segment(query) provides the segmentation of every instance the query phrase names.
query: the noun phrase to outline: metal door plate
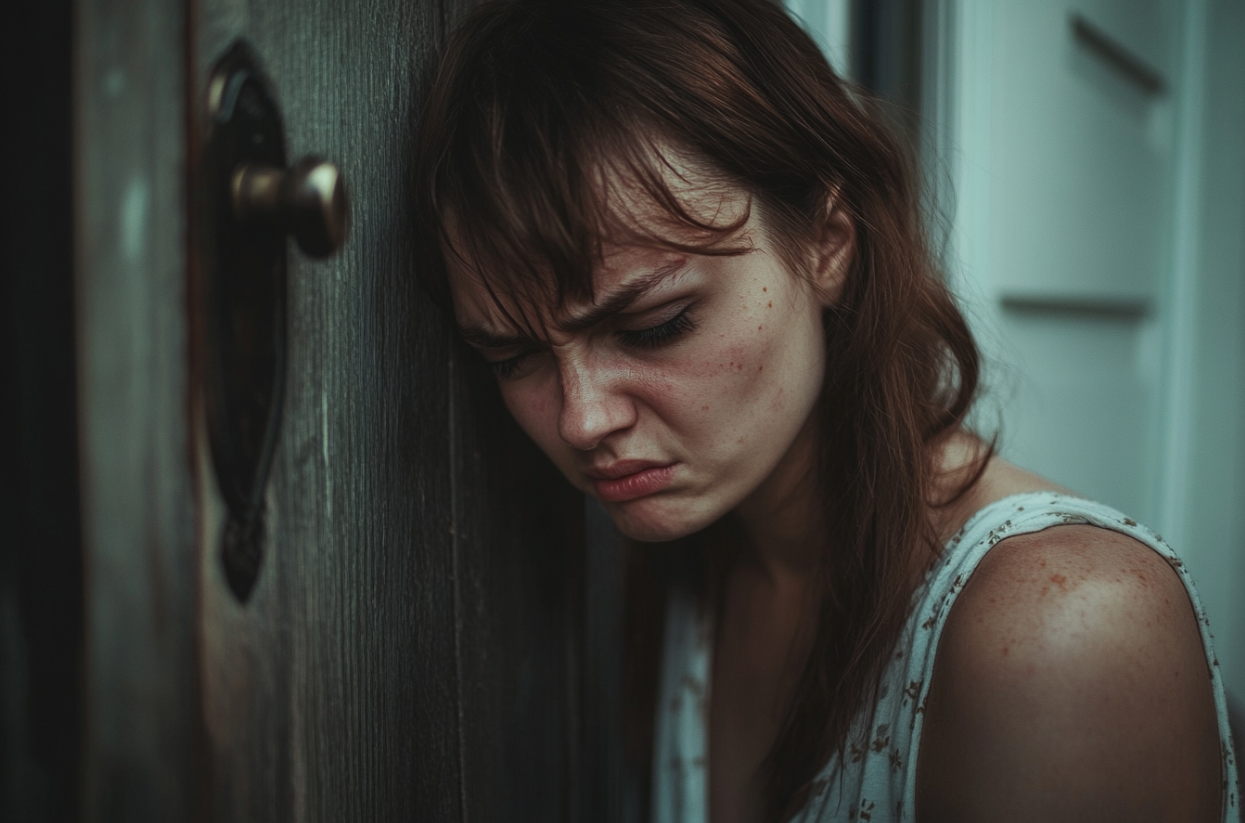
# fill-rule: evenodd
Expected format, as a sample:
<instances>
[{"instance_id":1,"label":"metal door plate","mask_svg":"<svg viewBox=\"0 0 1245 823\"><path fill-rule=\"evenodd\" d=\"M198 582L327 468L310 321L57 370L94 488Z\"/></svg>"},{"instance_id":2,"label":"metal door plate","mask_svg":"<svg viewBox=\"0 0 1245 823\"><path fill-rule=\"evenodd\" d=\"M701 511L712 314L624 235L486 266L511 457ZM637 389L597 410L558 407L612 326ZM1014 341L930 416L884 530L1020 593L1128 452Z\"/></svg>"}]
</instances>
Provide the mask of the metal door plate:
<instances>
[{"instance_id":1,"label":"metal door plate","mask_svg":"<svg viewBox=\"0 0 1245 823\"><path fill-rule=\"evenodd\" d=\"M206 409L212 457L220 489L228 510L221 549L224 572L230 588L241 602L248 598L256 582L263 555L265 492L280 427L286 367L286 310L287 246L284 233L245 223L235 218L231 194L233 172L245 163L284 169L286 160L282 122L268 84L251 49L240 41L216 65L208 86L208 134L204 154L203 219Z\"/></svg>"}]
</instances>

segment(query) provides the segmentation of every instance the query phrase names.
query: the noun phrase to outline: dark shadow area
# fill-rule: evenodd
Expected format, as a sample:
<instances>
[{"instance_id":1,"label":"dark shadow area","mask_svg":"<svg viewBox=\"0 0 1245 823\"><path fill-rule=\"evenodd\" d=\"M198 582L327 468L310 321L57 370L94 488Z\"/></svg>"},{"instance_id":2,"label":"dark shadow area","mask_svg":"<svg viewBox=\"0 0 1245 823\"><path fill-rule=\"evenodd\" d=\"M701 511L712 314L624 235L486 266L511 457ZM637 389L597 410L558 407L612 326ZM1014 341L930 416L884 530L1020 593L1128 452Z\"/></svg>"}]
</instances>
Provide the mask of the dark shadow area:
<instances>
[{"instance_id":1,"label":"dark shadow area","mask_svg":"<svg viewBox=\"0 0 1245 823\"><path fill-rule=\"evenodd\" d=\"M79 510L73 276L71 93L71 4L63 0L10 6L0 35L8 152L0 227L0 304L2 308L0 364L0 555L0 818L16 823L76 820L79 816L79 785L82 722L83 576Z\"/></svg>"},{"instance_id":2,"label":"dark shadow area","mask_svg":"<svg viewBox=\"0 0 1245 823\"><path fill-rule=\"evenodd\" d=\"M884 112L892 127L907 143L914 156L919 140L921 121L921 71L923 60L921 24L922 16L922 0L853 0L850 11L851 25L851 75L855 81L867 89L884 103Z\"/></svg>"}]
</instances>

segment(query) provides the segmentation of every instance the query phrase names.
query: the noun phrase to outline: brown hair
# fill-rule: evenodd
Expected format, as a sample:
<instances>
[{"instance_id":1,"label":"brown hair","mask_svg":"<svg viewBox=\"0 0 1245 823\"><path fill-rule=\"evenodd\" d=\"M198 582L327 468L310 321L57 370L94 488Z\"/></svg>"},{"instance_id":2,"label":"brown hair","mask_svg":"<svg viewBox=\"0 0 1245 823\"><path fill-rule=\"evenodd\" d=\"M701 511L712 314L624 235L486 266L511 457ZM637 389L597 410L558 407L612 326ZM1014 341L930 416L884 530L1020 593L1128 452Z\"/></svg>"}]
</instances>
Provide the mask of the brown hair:
<instances>
[{"instance_id":1,"label":"brown hair","mask_svg":"<svg viewBox=\"0 0 1245 823\"><path fill-rule=\"evenodd\" d=\"M826 377L820 404L819 478L830 539L823 556L819 623L785 722L766 760L768 817L778 820L797 809L821 766L846 743L855 716L874 691L901 631L923 563L938 550L928 508L934 503L938 441L962 425L978 387L979 357L970 332L933 263L909 162L866 95L837 78L812 40L771 0L503 0L478 8L448 43L427 100L416 159L416 227L431 257L426 279L434 294L445 295L447 254L458 255L506 293L588 296L602 243L621 230L614 180L629 179L677 224L698 232L703 242L638 238L706 253L736 253L716 243L731 231L705 225L685 210L654 165L670 145L705 163L722 180L742 188L761 206L767 227L791 256L819 241L832 201L847 209L857 229L854 261L838 301L825 315ZM660 603L654 553L644 552L630 580L633 624L628 639L628 659L655 661ZM630 711L646 713L631 729L652 726L653 666L633 666ZM647 757L649 737L643 733L635 755Z\"/></svg>"}]
</instances>

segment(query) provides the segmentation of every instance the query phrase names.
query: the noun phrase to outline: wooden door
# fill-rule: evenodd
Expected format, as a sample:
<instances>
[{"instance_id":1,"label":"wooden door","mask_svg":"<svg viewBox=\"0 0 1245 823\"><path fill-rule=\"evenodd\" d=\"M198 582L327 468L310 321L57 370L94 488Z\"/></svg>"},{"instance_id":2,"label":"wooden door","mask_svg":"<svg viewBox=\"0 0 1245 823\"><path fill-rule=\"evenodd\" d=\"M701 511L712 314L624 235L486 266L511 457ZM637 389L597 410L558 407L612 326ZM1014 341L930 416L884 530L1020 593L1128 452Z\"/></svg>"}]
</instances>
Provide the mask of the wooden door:
<instances>
[{"instance_id":1,"label":"wooden door","mask_svg":"<svg viewBox=\"0 0 1245 823\"><path fill-rule=\"evenodd\" d=\"M326 0L203 0L192 3L78 1L76 35L76 277L86 622L83 808L88 819L149 821L610 820L616 812L617 542L600 522L586 554L583 503L505 416L482 366L468 356L415 283L423 252L409 242L406 188L420 84L434 46L469 4L456 0L333 2ZM211 452L205 408L205 272L212 254L202 229L208 82L215 62L240 40L250 44L281 110L289 159L316 152L337 164L346 178L354 213L351 234L338 256L321 262L288 248L287 351L284 410L264 502L262 558L253 591L242 601L226 582L221 559L225 505Z\"/></svg>"}]
</instances>

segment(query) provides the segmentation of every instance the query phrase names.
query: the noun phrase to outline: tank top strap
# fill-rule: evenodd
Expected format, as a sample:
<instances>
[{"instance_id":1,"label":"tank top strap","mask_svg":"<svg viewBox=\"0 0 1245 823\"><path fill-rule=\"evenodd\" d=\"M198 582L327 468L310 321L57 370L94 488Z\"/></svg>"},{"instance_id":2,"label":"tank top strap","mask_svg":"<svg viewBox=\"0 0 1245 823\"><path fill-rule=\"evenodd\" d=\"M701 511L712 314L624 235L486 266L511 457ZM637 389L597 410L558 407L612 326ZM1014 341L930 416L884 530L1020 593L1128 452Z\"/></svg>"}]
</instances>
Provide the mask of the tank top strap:
<instances>
[{"instance_id":1,"label":"tank top strap","mask_svg":"<svg viewBox=\"0 0 1245 823\"><path fill-rule=\"evenodd\" d=\"M834 823L838 821L914 821L916 773L924 715L938 644L950 610L982 558L1003 539L1061 525L1089 525L1126 534L1154 550L1173 568L1184 585L1197 619L1212 684L1222 744L1223 821L1239 821L1238 780L1221 672L1213 650L1208 622L1186 566L1158 534L1108 506L1064 494L1036 492L1005 497L982 508L949 540L914 593L909 617L881 680L873 703L860 711L853 734L819 772L804 807L792 819L797 823ZM711 682L712 621L692 590L678 585L670 590L656 717L650 820L654 823L705 823L708 818L708 717Z\"/></svg>"},{"instance_id":2,"label":"tank top strap","mask_svg":"<svg viewBox=\"0 0 1245 823\"><path fill-rule=\"evenodd\" d=\"M1184 563L1157 533L1106 505L1068 495L1046 491L1013 495L991 503L975 513L951 539L931 565L921 586L914 593L911 613L879 686L875 703L859 713L856 729L841 753L832 757L819 775L808 803L794 819L803 823L828 823L840 820L913 821L915 813L915 784L923 721L938 644L950 610L982 558L1003 539L1061 525L1089 525L1126 534L1154 550L1175 570L1185 587L1197 619L1212 683L1222 745L1223 815L1224 821L1239 821L1237 777L1223 683L1206 616Z\"/></svg>"}]
</instances>

